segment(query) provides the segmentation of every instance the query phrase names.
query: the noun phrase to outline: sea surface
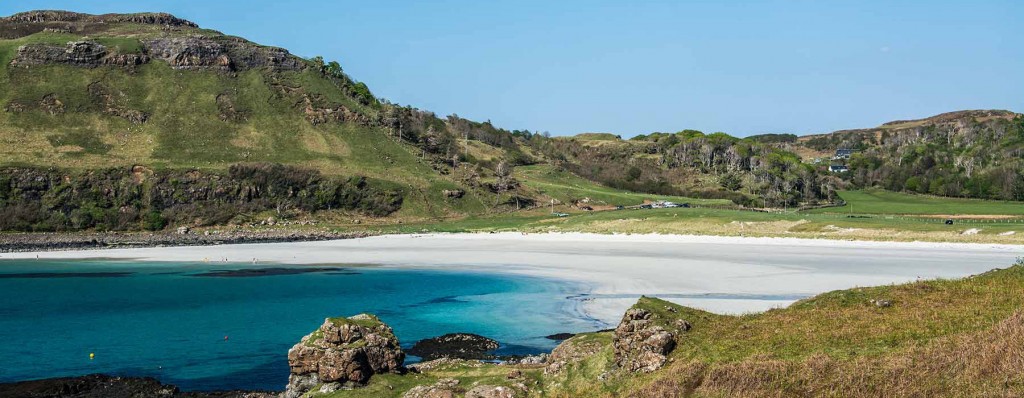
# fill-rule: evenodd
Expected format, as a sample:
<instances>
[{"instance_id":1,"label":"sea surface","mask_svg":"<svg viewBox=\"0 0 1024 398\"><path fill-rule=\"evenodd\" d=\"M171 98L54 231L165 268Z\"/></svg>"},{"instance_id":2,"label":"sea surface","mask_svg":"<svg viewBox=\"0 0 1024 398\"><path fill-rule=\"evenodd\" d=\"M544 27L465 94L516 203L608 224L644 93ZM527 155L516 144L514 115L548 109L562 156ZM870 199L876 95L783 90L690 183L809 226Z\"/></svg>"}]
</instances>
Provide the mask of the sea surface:
<instances>
[{"instance_id":1,"label":"sea surface","mask_svg":"<svg viewBox=\"0 0 1024 398\"><path fill-rule=\"evenodd\" d=\"M373 313L390 325L406 349L417 340L453 332L469 332L491 337L502 343L501 354L527 354L548 351L558 343L543 337L555 333L597 330L601 325L580 315L567 297L581 290L579 285L555 280L450 271L386 269L365 266L261 264L213 262L183 263L113 260L1 260L0 265L0 382L101 373L130 376L152 376L187 390L253 389L282 390L288 380L287 349L321 324L326 317Z\"/></svg>"}]
</instances>

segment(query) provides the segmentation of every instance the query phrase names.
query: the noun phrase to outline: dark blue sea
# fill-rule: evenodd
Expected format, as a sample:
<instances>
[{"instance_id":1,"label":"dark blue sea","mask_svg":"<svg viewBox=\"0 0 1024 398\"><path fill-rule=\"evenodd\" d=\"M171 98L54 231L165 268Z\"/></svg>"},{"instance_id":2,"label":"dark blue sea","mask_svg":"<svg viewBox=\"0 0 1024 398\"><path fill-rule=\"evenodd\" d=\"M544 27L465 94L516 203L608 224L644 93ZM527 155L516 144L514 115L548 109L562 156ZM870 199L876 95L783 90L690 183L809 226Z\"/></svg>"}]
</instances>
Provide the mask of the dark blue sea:
<instances>
[{"instance_id":1,"label":"dark blue sea","mask_svg":"<svg viewBox=\"0 0 1024 398\"><path fill-rule=\"evenodd\" d=\"M553 280L463 272L324 265L311 266L117 261L4 260L0 262L0 382L101 373L129 376L150 376L189 390L250 389L282 390L288 379L287 350L302 337L319 326L325 318L373 312L392 327L406 349L417 340L452 332L478 333L502 342L501 354L528 354L550 350L558 343L542 337L559 332L590 331L600 326L573 312L573 302L566 298L579 286Z\"/></svg>"}]
</instances>

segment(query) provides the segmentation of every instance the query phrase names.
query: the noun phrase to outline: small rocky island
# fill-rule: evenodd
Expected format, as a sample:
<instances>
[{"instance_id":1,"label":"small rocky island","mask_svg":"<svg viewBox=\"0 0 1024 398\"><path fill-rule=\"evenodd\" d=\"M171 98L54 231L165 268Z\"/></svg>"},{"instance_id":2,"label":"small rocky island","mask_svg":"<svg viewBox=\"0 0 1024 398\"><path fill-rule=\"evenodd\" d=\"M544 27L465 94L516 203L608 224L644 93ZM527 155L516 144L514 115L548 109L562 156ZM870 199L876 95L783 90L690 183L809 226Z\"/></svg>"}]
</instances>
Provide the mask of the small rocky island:
<instances>
[{"instance_id":1,"label":"small rocky island","mask_svg":"<svg viewBox=\"0 0 1024 398\"><path fill-rule=\"evenodd\" d=\"M501 347L497 341L483 336L469 333L451 333L440 336L419 341L409 350L409 354L417 356L426 361L442 358L471 359L483 360L496 358L491 352Z\"/></svg>"}]
</instances>

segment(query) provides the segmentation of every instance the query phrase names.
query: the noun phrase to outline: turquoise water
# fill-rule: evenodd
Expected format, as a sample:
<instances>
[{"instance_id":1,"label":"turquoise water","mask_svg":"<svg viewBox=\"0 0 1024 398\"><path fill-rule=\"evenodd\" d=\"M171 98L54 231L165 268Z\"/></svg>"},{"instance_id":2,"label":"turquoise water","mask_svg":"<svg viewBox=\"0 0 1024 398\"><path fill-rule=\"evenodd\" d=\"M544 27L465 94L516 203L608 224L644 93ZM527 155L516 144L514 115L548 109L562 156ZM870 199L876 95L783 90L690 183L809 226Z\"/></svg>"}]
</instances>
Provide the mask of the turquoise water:
<instances>
[{"instance_id":1,"label":"turquoise water","mask_svg":"<svg viewBox=\"0 0 1024 398\"><path fill-rule=\"evenodd\" d=\"M288 380L287 349L329 317L367 312L376 314L393 327L405 348L417 340L451 332L471 332L491 337L503 343L502 354L525 354L550 350L557 343L542 337L554 333L593 330L599 326L574 314L566 297L578 291L579 286L551 280L457 272L334 266L308 266L102 261L84 261L0 260L0 382L97 373L134 376L152 376L188 390L245 389L281 390Z\"/></svg>"}]
</instances>

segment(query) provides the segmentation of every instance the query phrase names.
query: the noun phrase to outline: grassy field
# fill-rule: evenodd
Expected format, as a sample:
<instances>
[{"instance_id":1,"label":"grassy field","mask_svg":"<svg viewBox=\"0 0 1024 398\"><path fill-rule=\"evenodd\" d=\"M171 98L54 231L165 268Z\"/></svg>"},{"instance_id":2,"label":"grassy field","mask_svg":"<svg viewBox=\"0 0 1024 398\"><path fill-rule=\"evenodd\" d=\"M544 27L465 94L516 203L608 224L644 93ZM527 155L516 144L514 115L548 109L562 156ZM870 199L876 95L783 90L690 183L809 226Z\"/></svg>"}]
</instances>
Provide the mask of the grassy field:
<instances>
[{"instance_id":1,"label":"grassy field","mask_svg":"<svg viewBox=\"0 0 1024 398\"><path fill-rule=\"evenodd\" d=\"M839 193L840 197L847 202L847 206L812 210L808 213L833 213L878 214L927 215L993 215L1024 216L1024 202L999 201L991 200L953 198L922 195L915 195L875 189L853 191L843 191Z\"/></svg>"},{"instance_id":2,"label":"grassy field","mask_svg":"<svg viewBox=\"0 0 1024 398\"><path fill-rule=\"evenodd\" d=\"M1021 396L1024 392L1024 295L1024 265L1018 265L963 279L922 281L898 285L857 288L830 292L798 302L787 308L740 316L717 315L652 298L641 298L634 307L652 312L651 322L675 333L678 342L665 367L649 374L628 373L614 367L613 332L582 333L568 340L556 350L567 362L559 369L542 371L537 366L505 365L458 362L402 376L394 375L374 376L366 388L313 396L342 397L398 397L416 385L430 385L443 378L456 378L462 391L477 384L513 386L529 397L706 397L853 396ZM693 326L686 332L673 326L679 318ZM515 380L504 376L514 369L524 374Z\"/></svg>"},{"instance_id":3,"label":"grassy field","mask_svg":"<svg viewBox=\"0 0 1024 398\"><path fill-rule=\"evenodd\" d=\"M523 232L527 233L566 232L645 234L649 233L672 234L759 237L785 237L819 239L894 241L915 241L1024 244L1024 222L981 220L975 222L959 221L953 225L945 225L942 219L926 218L908 218L862 215L854 217L833 214L768 213L704 207L586 212L556 206L556 211L572 211L568 217L553 217L546 208L507 214L475 216L437 221L423 221L411 220L398 224L383 219L376 223L370 220L355 224L338 223L332 227L342 231L379 233L476 232Z\"/></svg>"}]
</instances>

